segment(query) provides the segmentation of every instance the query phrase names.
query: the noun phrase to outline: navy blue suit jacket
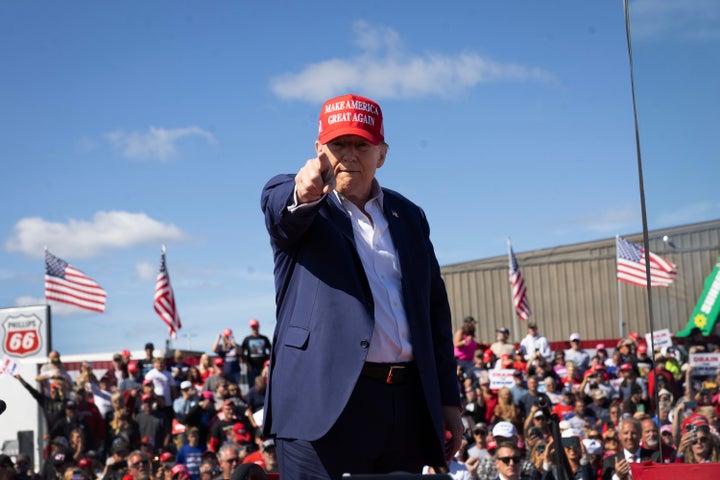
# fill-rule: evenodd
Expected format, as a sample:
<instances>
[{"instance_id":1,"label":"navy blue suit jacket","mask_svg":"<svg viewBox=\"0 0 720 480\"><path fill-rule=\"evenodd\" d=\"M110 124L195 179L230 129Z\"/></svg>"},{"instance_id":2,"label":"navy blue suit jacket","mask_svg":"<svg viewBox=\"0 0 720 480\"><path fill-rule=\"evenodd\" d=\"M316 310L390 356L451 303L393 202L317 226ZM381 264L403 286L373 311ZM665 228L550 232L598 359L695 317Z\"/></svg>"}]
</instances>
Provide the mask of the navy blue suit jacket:
<instances>
[{"instance_id":1,"label":"navy blue suit jacket","mask_svg":"<svg viewBox=\"0 0 720 480\"><path fill-rule=\"evenodd\" d=\"M294 175L280 175L271 179L263 189L261 203L274 254L277 317L265 411L265 430L279 437L312 440L322 437L333 425L343 410L358 379L367 355L374 325L374 304L367 278L357 251L350 219L334 194L327 195L314 207L289 213L287 207L293 203ZM459 389L453 352L451 316L445 288L430 239L428 223L421 209L394 191L384 189L383 207L401 267L404 305L411 334L411 341L427 404L438 439L438 455L443 458L444 431L441 406L460 406Z\"/></svg>"}]
</instances>

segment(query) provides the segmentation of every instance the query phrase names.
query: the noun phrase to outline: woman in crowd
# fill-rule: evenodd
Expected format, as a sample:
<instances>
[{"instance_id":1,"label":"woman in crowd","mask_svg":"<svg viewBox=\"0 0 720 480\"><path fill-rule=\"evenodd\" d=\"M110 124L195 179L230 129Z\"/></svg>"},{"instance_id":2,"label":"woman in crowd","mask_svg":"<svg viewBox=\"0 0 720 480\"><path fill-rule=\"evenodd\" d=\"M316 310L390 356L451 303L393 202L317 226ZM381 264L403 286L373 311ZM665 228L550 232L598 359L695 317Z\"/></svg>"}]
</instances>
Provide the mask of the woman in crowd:
<instances>
[{"instance_id":1,"label":"woman in crowd","mask_svg":"<svg viewBox=\"0 0 720 480\"><path fill-rule=\"evenodd\" d=\"M474 365L474 353L480 347L475 339L476 329L475 324L477 323L473 317L469 316L464 319L462 327L456 330L453 340L455 356L458 362L467 376L471 373Z\"/></svg>"},{"instance_id":2,"label":"woman in crowd","mask_svg":"<svg viewBox=\"0 0 720 480\"><path fill-rule=\"evenodd\" d=\"M200 357L197 367L199 371L202 382L205 382L208 377L213 373L213 368L211 362L210 357L207 353L203 353Z\"/></svg>"},{"instance_id":3,"label":"woman in crowd","mask_svg":"<svg viewBox=\"0 0 720 480\"><path fill-rule=\"evenodd\" d=\"M696 464L703 463L716 463L720 462L720 441L717 436L713 435L707 425L701 425L689 430L681 437L675 462L682 463Z\"/></svg>"},{"instance_id":4,"label":"woman in crowd","mask_svg":"<svg viewBox=\"0 0 720 480\"><path fill-rule=\"evenodd\" d=\"M497 403L494 409L494 413L490 423L495 424L501 421L507 421L513 424L519 432L523 432L523 420L521 410L514 402L511 390L507 387L503 387L498 390L497 397Z\"/></svg>"}]
</instances>

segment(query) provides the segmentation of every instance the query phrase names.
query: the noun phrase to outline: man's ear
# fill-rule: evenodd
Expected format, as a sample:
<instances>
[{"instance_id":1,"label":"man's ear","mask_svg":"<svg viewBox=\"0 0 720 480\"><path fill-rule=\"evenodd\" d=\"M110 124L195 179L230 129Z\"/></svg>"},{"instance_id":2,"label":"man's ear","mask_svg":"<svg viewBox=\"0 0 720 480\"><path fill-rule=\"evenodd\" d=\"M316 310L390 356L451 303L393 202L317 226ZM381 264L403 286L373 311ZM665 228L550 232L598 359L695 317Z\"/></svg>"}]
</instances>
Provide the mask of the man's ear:
<instances>
[{"instance_id":1,"label":"man's ear","mask_svg":"<svg viewBox=\"0 0 720 480\"><path fill-rule=\"evenodd\" d=\"M389 145L384 143L380 145L380 152L377 164L377 168L378 168L382 167L385 161L389 146Z\"/></svg>"}]
</instances>

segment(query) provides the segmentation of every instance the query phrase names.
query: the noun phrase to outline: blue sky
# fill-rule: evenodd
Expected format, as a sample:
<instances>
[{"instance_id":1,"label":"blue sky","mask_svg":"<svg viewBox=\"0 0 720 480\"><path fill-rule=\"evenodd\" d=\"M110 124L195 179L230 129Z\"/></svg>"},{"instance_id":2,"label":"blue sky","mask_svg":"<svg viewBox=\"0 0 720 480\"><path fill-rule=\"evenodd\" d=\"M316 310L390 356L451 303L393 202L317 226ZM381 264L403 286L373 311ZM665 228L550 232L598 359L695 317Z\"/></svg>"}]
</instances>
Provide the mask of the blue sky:
<instances>
[{"instance_id":1,"label":"blue sky","mask_svg":"<svg viewBox=\"0 0 720 480\"><path fill-rule=\"evenodd\" d=\"M295 172L312 155L320 106L326 98L349 92L370 96L382 105L390 151L378 178L381 184L400 191L426 209L438 258L443 265L505 254L509 235L517 252L635 233L642 230L624 13L622 1L450 1L421 7L413 1L318 2L159 2L3 2L0 6L0 155L3 173L0 194L0 307L44 304L44 247L94 278L108 293L107 311L101 315L61 305L53 305L53 346L65 354L141 348L146 341L163 342L168 331L151 306L162 243L167 245L168 266L183 324L176 345L208 351L216 334L230 326L239 338L249 333L248 320L255 317L269 336L275 323L271 254L259 206L260 188L273 174ZM720 3L714 0L634 0L630 4L635 83L650 229L720 218L720 135Z\"/></svg>"}]
</instances>

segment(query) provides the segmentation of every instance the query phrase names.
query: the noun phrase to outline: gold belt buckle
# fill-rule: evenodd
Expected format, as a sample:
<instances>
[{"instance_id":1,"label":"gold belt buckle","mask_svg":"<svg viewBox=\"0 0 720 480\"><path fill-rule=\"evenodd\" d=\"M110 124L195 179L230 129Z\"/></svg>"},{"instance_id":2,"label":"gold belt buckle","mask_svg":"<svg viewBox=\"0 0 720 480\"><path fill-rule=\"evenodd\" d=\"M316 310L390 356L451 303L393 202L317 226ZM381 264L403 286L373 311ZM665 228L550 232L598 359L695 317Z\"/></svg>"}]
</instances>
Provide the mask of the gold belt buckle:
<instances>
[{"instance_id":1,"label":"gold belt buckle","mask_svg":"<svg viewBox=\"0 0 720 480\"><path fill-rule=\"evenodd\" d=\"M395 383L394 381L395 371L401 371L403 370L407 367L403 365L391 365L387 376L386 381L387 384L391 384Z\"/></svg>"}]
</instances>

